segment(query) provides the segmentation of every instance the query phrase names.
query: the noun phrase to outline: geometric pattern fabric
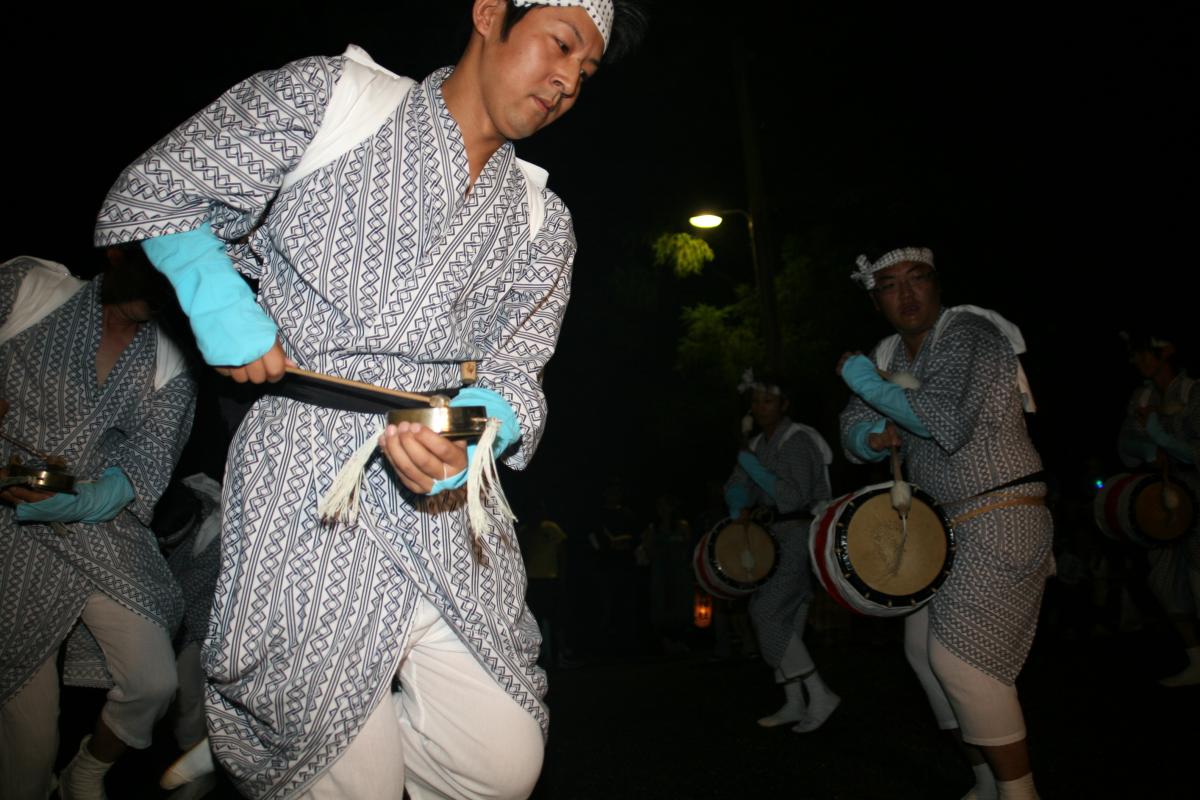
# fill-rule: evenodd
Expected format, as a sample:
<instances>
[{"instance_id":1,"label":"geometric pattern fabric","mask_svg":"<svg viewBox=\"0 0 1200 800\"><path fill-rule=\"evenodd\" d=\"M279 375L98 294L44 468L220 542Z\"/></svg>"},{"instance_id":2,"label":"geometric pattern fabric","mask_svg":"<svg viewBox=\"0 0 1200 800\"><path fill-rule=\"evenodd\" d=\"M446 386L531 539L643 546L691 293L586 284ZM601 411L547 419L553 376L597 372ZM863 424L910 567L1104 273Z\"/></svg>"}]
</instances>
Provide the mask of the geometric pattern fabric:
<instances>
[{"instance_id":1,"label":"geometric pattern fabric","mask_svg":"<svg viewBox=\"0 0 1200 800\"><path fill-rule=\"evenodd\" d=\"M118 358L102 386L97 384L95 355L100 344L102 317L100 298L101 275L44 318L0 346L0 395L11 404L3 423L5 432L46 454L63 457L77 479L96 479L108 466L119 466L134 488L136 498L111 521L98 524L70 523L53 528L44 524L17 524L12 507L0 506L0 705L29 681L37 667L70 636L63 676L68 684L111 686L102 654L84 626L75 624L88 596L99 591L171 632L179 623L183 609L181 593L148 526L155 503L165 487L191 427L196 385L186 370L155 391L157 333L154 324L144 324ZM21 257L0 266L0 319L11 313L18 289L35 262ZM6 463L15 448L0 440L0 458Z\"/></svg>"},{"instance_id":2,"label":"geometric pattern fabric","mask_svg":"<svg viewBox=\"0 0 1200 800\"><path fill-rule=\"evenodd\" d=\"M1007 497L1045 495L1045 483L1027 483L978 499L968 499L1012 480L1040 471L1042 463L1028 436L1016 381L1017 359L1002 332L984 317L961 313L947 323L939 338L927 337L914 360L903 346L895 347L886 371L908 371L920 381L920 388L905 390L909 404L932 437L917 437L898 425L909 479L937 499L950 519ZM986 512L955 527L957 549L952 572L928 606L931 631L952 653L989 675L1011 685L1022 668L1034 636L1045 581L1054 571L1051 516L1045 506L1015 506ZM880 421L881 415L854 394L840 418L844 449L850 461L858 462L844 435L858 423Z\"/></svg>"},{"instance_id":3,"label":"geometric pattern fabric","mask_svg":"<svg viewBox=\"0 0 1200 800\"><path fill-rule=\"evenodd\" d=\"M558 197L542 189L546 221L531 242L526 183L510 142L500 146L471 185L466 148L439 89L451 70L440 69L414 88L374 134L340 157L279 192L283 177L300 159L322 120L344 58L312 57L252 77L237 85L151 148L121 175L103 206L95 236L99 245L189 230L207 219L232 248L238 269L259 281L258 302L276 322L283 349L304 368L418 393L459 383L459 362L479 361L478 383L501 394L516 412L523 436L506 463L523 468L537 446L547 413L539 375L553 352L567 303L575 241L569 213ZM258 797L286 796L305 788L342 753L389 690L419 597L433 604L500 685L546 729L545 675L536 665L540 634L524 603L526 577L511 525L493 513L477 559L468 531L463 490L426 498L408 493L378 454L367 466L357 524L322 525L315 508L340 466L381 424L377 415L335 411L269 395L252 407L232 443L223 490L222 557L203 663L210 678L208 716L211 746L245 793Z\"/></svg>"}]
</instances>

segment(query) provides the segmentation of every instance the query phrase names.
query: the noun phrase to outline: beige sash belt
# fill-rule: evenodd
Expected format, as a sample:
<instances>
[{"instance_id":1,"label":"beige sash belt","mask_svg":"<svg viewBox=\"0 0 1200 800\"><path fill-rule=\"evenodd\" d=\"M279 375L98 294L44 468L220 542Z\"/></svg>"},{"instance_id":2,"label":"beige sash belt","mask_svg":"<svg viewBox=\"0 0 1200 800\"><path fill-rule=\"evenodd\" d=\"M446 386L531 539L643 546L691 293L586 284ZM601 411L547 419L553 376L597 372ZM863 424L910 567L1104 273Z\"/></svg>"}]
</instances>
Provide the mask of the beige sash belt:
<instances>
[{"instance_id":1,"label":"beige sash belt","mask_svg":"<svg viewBox=\"0 0 1200 800\"><path fill-rule=\"evenodd\" d=\"M951 527L956 527L961 524L991 511L1009 507L1022 506L1038 506L1045 505L1045 496L1017 496L999 500L964 513L951 519L950 523Z\"/></svg>"}]
</instances>

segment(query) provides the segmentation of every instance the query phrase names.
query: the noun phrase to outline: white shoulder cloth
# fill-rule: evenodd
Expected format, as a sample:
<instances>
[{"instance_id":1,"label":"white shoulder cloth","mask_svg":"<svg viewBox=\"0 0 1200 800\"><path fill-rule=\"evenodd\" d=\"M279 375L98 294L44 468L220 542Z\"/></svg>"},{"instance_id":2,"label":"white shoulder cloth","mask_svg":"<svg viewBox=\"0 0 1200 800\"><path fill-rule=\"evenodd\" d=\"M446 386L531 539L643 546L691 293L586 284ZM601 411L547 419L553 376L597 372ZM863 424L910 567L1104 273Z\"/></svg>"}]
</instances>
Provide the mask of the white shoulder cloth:
<instances>
[{"instance_id":1,"label":"white shoulder cloth","mask_svg":"<svg viewBox=\"0 0 1200 800\"><path fill-rule=\"evenodd\" d=\"M929 344L933 346L949 321L961 313L971 313L989 320L1008 340L1015 355L1019 356L1026 351L1025 341L1018 327L994 311L971 305L959 305L947 309L931 333L932 339ZM877 369L886 370L900 341L899 334L894 334L881 341L876 349L874 357ZM1036 413L1036 406L1027 377L1018 357L1016 382L1021 395L1023 407L1026 413Z\"/></svg>"},{"instance_id":2,"label":"white shoulder cloth","mask_svg":"<svg viewBox=\"0 0 1200 800\"><path fill-rule=\"evenodd\" d=\"M59 263L31 257L23 257L37 263L26 276L18 290L12 313L0 328L0 344L4 343L37 324L67 301L85 286L86 282L72 275L66 267ZM160 327L155 325L157 341L154 386L156 392L185 369L185 361L183 354L165 334ZM0 269L7 267L11 262L5 262Z\"/></svg>"},{"instance_id":3,"label":"white shoulder cloth","mask_svg":"<svg viewBox=\"0 0 1200 800\"><path fill-rule=\"evenodd\" d=\"M397 75L376 63L364 49L352 43L345 52L345 62L342 75L334 89L322 123L298 164L284 176L281 190L287 190L307 176L336 160L376 133L416 84L413 79ZM525 178L529 211L530 240L534 239L544 223L545 205L542 193L546 186L548 174L543 168L517 158L516 162Z\"/></svg>"}]
</instances>

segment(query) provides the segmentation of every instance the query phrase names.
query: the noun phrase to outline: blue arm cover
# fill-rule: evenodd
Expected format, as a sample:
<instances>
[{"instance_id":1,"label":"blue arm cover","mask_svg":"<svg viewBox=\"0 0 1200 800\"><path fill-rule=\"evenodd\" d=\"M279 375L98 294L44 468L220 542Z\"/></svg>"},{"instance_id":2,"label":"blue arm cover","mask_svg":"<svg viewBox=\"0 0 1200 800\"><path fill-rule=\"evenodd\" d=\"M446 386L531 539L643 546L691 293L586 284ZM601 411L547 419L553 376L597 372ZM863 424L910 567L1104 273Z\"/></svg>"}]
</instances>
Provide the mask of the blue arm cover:
<instances>
[{"instance_id":1,"label":"blue arm cover","mask_svg":"<svg viewBox=\"0 0 1200 800\"><path fill-rule=\"evenodd\" d=\"M847 445L857 457L864 461L877 462L887 457L888 451L877 451L871 448L868 442L869 435L883 432L887 423L887 419L881 419L873 423L864 420L851 427L847 437Z\"/></svg>"},{"instance_id":2,"label":"blue arm cover","mask_svg":"<svg viewBox=\"0 0 1200 800\"><path fill-rule=\"evenodd\" d=\"M25 522L79 522L94 524L111 520L129 503L135 498L133 487L119 467L106 468L99 480L92 482L83 482L76 484L76 494L59 493L45 500L34 503L22 503L16 506L16 519Z\"/></svg>"},{"instance_id":3,"label":"blue arm cover","mask_svg":"<svg viewBox=\"0 0 1200 800\"><path fill-rule=\"evenodd\" d=\"M742 483L732 483L725 489L724 498L731 518L736 518L740 515L741 511L750 505L750 494L749 487Z\"/></svg>"},{"instance_id":4,"label":"blue arm cover","mask_svg":"<svg viewBox=\"0 0 1200 800\"><path fill-rule=\"evenodd\" d=\"M468 387L461 390L450 402L451 407L482 406L486 408L488 417L500 419L501 425L492 448L493 454L497 458L520 438L521 434L515 412L506 400L496 392L482 387ZM434 496L444 490L455 489L466 484L467 476L467 468L447 478L435 482L429 493ZM467 448L468 466L474 456L476 445L471 443Z\"/></svg>"},{"instance_id":5,"label":"blue arm cover","mask_svg":"<svg viewBox=\"0 0 1200 800\"><path fill-rule=\"evenodd\" d=\"M1175 459L1189 464L1193 463L1193 455L1190 448L1182 441L1162 428L1157 413L1151 413L1146 419L1146 432L1155 443Z\"/></svg>"},{"instance_id":6,"label":"blue arm cover","mask_svg":"<svg viewBox=\"0 0 1200 800\"><path fill-rule=\"evenodd\" d=\"M778 477L761 463L756 456L748 451L743 450L738 455L737 459L738 463L757 485L775 501L776 497L775 489Z\"/></svg>"},{"instance_id":7,"label":"blue arm cover","mask_svg":"<svg viewBox=\"0 0 1200 800\"><path fill-rule=\"evenodd\" d=\"M1122 430L1118 438L1118 449L1123 458L1129 459L1135 462L1144 463L1153 462L1156 458L1158 447L1152 439L1132 428Z\"/></svg>"},{"instance_id":8,"label":"blue arm cover","mask_svg":"<svg viewBox=\"0 0 1200 800\"><path fill-rule=\"evenodd\" d=\"M924 438L931 438L931 434L920 421L909 403L904 389L880 377L873 362L863 355L857 355L848 359L843 366L842 377L851 390L871 406L917 436Z\"/></svg>"},{"instance_id":9,"label":"blue arm cover","mask_svg":"<svg viewBox=\"0 0 1200 800\"><path fill-rule=\"evenodd\" d=\"M142 248L149 259L171 282L183 310L188 316L199 347L209 365L239 366L252 362L270 350L275 341L277 329L274 323L256 302L253 292L236 271L225 249L225 244L213 233L210 225L206 223L191 231L167 235L143 241Z\"/></svg>"}]
</instances>

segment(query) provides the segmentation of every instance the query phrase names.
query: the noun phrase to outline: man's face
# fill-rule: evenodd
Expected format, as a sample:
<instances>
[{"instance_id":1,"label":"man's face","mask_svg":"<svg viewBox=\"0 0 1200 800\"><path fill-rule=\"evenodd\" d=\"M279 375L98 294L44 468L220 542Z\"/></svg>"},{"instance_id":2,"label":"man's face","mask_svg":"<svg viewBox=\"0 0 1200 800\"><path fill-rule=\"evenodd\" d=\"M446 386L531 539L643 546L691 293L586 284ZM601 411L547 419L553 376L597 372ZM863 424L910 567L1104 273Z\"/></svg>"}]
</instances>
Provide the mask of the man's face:
<instances>
[{"instance_id":1,"label":"man's face","mask_svg":"<svg viewBox=\"0 0 1200 800\"><path fill-rule=\"evenodd\" d=\"M787 409L787 402L781 394L755 388L751 400L751 414L760 429L771 429L779 423Z\"/></svg>"},{"instance_id":2,"label":"man's face","mask_svg":"<svg viewBox=\"0 0 1200 800\"><path fill-rule=\"evenodd\" d=\"M1143 378L1154 378L1168 361L1167 356L1168 352L1173 352L1173 346L1170 351L1148 349L1135 351L1130 359L1135 368Z\"/></svg>"},{"instance_id":3,"label":"man's face","mask_svg":"<svg viewBox=\"0 0 1200 800\"><path fill-rule=\"evenodd\" d=\"M491 121L501 135L510 140L526 138L565 114L578 99L584 80L593 75L599 67L604 48L603 38L588 14L582 8L543 6L533 8L511 28L505 41L500 39L505 3L499 1L484 35L483 69L482 73L484 106Z\"/></svg>"},{"instance_id":4,"label":"man's face","mask_svg":"<svg viewBox=\"0 0 1200 800\"><path fill-rule=\"evenodd\" d=\"M941 308L940 293L934 269L929 265L913 262L902 262L875 272L875 287L871 292L875 304L889 322L899 333L911 335L921 333L930 329L934 326Z\"/></svg>"}]
</instances>

